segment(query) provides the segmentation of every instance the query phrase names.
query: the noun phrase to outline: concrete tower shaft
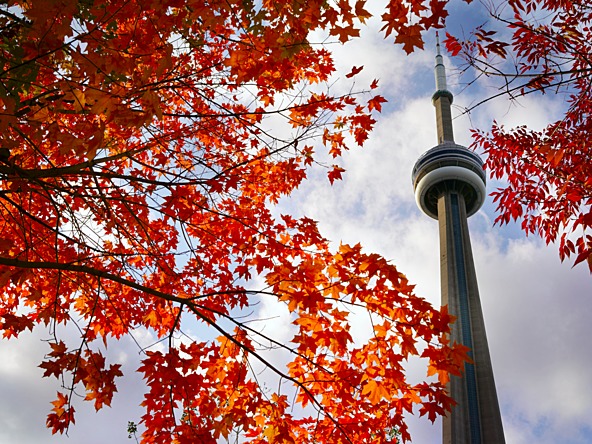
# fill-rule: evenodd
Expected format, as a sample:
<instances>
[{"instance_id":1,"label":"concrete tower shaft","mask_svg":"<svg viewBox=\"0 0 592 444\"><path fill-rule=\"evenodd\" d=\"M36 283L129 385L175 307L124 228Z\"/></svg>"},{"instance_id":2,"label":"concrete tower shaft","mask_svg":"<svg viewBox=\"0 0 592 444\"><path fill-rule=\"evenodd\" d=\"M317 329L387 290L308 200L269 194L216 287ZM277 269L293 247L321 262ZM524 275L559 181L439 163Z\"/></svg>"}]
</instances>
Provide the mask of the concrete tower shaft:
<instances>
[{"instance_id":1,"label":"concrete tower shaft","mask_svg":"<svg viewBox=\"0 0 592 444\"><path fill-rule=\"evenodd\" d=\"M438 42L435 71L437 92L431 97L436 110L438 145L421 156L413 168L412 178L417 204L424 213L439 221L442 305L447 305L450 313L457 319L451 328L450 338L452 342L461 343L470 349L470 356L473 362L465 364L463 377L452 377L448 386L449 393L457 404L443 420L443 444L504 444L505 440L486 335L470 241L467 218L478 211L485 199L486 174L479 156L466 148L454 143L451 112L452 95L446 88L446 76Z\"/></svg>"}]
</instances>

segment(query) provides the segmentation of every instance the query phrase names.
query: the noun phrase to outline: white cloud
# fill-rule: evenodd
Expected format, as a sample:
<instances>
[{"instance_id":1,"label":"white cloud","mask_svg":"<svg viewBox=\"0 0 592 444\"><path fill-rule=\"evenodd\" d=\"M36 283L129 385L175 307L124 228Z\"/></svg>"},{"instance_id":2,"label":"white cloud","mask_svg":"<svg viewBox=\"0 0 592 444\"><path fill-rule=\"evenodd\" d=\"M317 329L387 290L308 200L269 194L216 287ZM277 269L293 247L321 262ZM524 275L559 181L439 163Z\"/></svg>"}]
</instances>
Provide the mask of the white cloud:
<instances>
[{"instance_id":1,"label":"white cloud","mask_svg":"<svg viewBox=\"0 0 592 444\"><path fill-rule=\"evenodd\" d=\"M127 442L127 421L138 421L142 412L139 405L142 400L144 384L139 375L134 372L139 364L139 356L137 346L129 339L120 340L113 349L127 356L123 370L126 376L118 381L118 391L115 395L111 408L107 407L97 413L92 403L83 401L81 396L82 388L74 398L77 425L72 426L69 431L69 437L64 435L51 435L50 430L45 427L45 420L52 407L50 401L55 399L57 391L62 390L59 381L54 378L42 378L43 370L38 366L45 354L50 351L46 343L47 334L39 328L31 332L22 333L17 340L5 341L0 346L0 382L2 395L0 399L0 443L30 444L67 442L72 443L101 444L107 442Z\"/></svg>"},{"instance_id":2,"label":"white cloud","mask_svg":"<svg viewBox=\"0 0 592 444\"><path fill-rule=\"evenodd\" d=\"M592 335L592 326L589 321L592 314L592 307L589 302L592 287L588 273L584 268L571 269L569 264L560 264L554 246L546 247L539 239L511 241L505 253L499 246L503 241L499 234L483 243L479 242L475 247L482 296L491 349L506 427L515 435L514 429L521 429L513 442L527 443L530 435L524 434L525 422L532 426L532 433L545 433L536 440L542 443L562 442L589 443L590 436L577 438L579 431L589 425L589 419L592 415L592 381L588 376L592 360L587 339Z\"/></svg>"}]
</instances>

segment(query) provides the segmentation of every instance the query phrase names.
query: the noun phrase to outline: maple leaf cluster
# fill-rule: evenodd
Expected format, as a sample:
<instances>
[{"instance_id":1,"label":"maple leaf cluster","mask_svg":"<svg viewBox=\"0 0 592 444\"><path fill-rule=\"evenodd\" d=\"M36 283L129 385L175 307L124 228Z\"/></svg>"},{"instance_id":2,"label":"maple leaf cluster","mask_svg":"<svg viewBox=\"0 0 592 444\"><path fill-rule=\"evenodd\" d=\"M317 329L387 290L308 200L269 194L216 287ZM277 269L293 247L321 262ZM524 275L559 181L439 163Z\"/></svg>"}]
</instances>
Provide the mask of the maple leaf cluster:
<instances>
[{"instance_id":1,"label":"maple leaf cluster","mask_svg":"<svg viewBox=\"0 0 592 444\"><path fill-rule=\"evenodd\" d=\"M450 408L452 401L444 391L449 373L458 373L465 356L463 348L446 340L451 317L416 296L406 278L383 258L346 245L333 252L311 219L274 216L273 205L300 185L315 164L315 148L336 159L350 143L363 144L385 99L369 93L336 97L311 87L325 84L335 69L327 48L308 43L310 32L321 29L343 42L356 35L356 27L370 17L362 1L312 2L165 0L161 1L11 0L3 4L0 15L3 38L0 42L0 328L5 339L37 326L48 326L54 336L41 366L45 375L64 382L46 422L53 432L65 432L74 421L73 392L80 385L97 410L110 403L122 373L119 363L109 363L108 343L144 328L163 340L167 347L143 349L142 373L146 383L142 440L148 443L216 442L236 430L253 442L387 442L395 429L405 441L410 438L402 416L417 407L432 419ZM440 25L445 13L442 2L390 2L384 20L408 50L421 45L418 32ZM255 311L257 298L273 299L289 311L295 333L290 344L281 343L241 315ZM252 369L256 361L290 383L292 392L264 390ZM414 355L423 358L427 373L438 377L413 385L406 380L404 362ZM350 317L363 309L373 322L368 341L356 340L350 330ZM269 361L264 352L268 343L288 351L293 358L285 367ZM59 339L57 326L75 324L81 332L78 342ZM189 321L211 339L180 340ZM329 181L340 179L344 169L335 163L328 172ZM277 136L272 123L279 120L292 130Z\"/></svg>"},{"instance_id":2,"label":"maple leaf cluster","mask_svg":"<svg viewBox=\"0 0 592 444\"><path fill-rule=\"evenodd\" d=\"M592 44L592 12L587 1L514 0L508 3L510 14L502 15L503 10L492 9L489 28L478 27L467 40L461 40L449 35L446 44L452 54L463 58L480 73L503 79L499 95L507 94L514 99L527 94L544 94L548 97L564 96L564 109L559 120L550 123L541 130L534 130L525 126L506 128L494 122L491 131L474 131L474 145L488 155L485 165L493 178L506 178L508 185L493 192L499 214L496 221L502 223L520 219L524 232L538 234L548 243L557 242L561 260L575 255L574 266L583 262L592 270L592 160L591 120L592 97L590 89ZM506 28L506 34L495 28L496 24Z\"/></svg>"}]
</instances>

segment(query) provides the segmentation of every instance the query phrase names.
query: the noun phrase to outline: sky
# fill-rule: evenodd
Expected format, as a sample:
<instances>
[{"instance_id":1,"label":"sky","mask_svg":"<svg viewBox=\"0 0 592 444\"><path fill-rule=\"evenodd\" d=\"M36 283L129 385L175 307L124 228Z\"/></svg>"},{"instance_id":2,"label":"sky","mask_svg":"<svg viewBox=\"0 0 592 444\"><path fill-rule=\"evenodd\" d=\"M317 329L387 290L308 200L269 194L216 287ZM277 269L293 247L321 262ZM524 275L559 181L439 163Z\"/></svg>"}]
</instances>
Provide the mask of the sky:
<instances>
[{"instance_id":1,"label":"sky","mask_svg":"<svg viewBox=\"0 0 592 444\"><path fill-rule=\"evenodd\" d=\"M570 262L560 263L555 245L548 246L536 237L525 237L516 225L494 226L495 208L489 196L482 209L469 219L473 252L507 444L589 444L592 440L592 346L592 278L584 265L572 268ZM422 214L415 204L410 175L414 164L421 154L437 144L434 109L430 101L433 92L434 36L428 36L427 49L408 56L377 33L378 22L373 22L358 40L344 47L333 44L338 70L348 73L353 65L365 67L357 77L359 84L368 84L375 78L381 79L379 93L389 99L365 148L353 149L343 157L344 179L331 186L325 177L313 175L291 198L283 201L281 211L289 211L295 216L305 215L318 221L321 233L336 243L362 243L365 251L379 253L396 265L416 287L416 293L439 306L440 281L437 222ZM140 361L137 347L129 338L110 346L110 351L123 361L127 374L111 407L96 413L90 403L77 402L77 422L67 436L52 436L43 424L59 385L54 379L41 378L43 371L37 367L47 349L48 333L36 329L33 333L23 333L17 341L0 341L0 444L67 443L129 443L126 430L127 422L140 418L143 382L133 371ZM445 56L448 73L448 87L455 94L454 125L456 143L470 145L470 127L487 128L494 119L509 126L523 124L539 129L560 111L562 104L552 97L527 97L514 106L503 98L480 105L469 116L461 114L462 109L485 98L492 91L481 83L465 89L452 60ZM408 419L414 444L429 444L441 442L440 422L432 423L413 414ZM260 312L272 318L267 327L267 333L284 334L282 314L271 306L263 306ZM153 338L138 333L137 340L147 346ZM421 379L425 375L410 367L411 378ZM489 193L501 184L490 181L487 186Z\"/></svg>"}]
</instances>

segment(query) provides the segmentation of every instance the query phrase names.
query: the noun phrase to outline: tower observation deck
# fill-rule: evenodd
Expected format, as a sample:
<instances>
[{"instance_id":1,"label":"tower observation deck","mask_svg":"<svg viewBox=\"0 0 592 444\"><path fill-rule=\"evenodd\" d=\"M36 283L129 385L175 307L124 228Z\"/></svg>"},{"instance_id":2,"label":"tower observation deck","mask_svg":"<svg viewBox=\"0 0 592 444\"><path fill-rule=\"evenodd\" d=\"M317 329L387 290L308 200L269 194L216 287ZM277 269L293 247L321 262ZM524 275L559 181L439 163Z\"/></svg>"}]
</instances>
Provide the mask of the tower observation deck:
<instances>
[{"instance_id":1,"label":"tower observation deck","mask_svg":"<svg viewBox=\"0 0 592 444\"><path fill-rule=\"evenodd\" d=\"M435 70L436 90L431 100L436 109L438 145L421 155L413 168L412 179L417 205L427 215L439 222L442 305L448 305L449 312L456 317L456 322L452 325L450 339L469 347L472 363L466 363L462 377L452 376L449 385L449 393L457 403L443 420L443 444L504 444L505 440L487 341L470 241L467 218L477 212L484 202L486 194L486 174L479 156L465 147L454 143L451 109L453 95L447 90L445 70L438 41Z\"/></svg>"}]
</instances>

